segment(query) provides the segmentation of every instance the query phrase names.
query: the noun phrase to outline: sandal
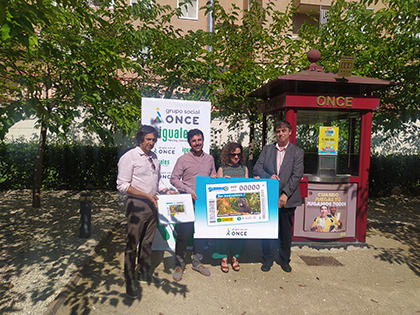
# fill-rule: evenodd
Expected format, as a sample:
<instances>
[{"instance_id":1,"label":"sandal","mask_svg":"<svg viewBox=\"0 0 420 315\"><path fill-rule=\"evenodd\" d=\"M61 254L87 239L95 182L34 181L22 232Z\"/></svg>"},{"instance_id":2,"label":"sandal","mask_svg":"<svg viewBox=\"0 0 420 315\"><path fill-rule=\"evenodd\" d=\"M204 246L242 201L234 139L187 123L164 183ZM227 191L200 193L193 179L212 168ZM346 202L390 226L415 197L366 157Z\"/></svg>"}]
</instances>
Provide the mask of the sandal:
<instances>
[{"instance_id":1,"label":"sandal","mask_svg":"<svg viewBox=\"0 0 420 315\"><path fill-rule=\"evenodd\" d=\"M234 271L238 271L240 270L240 266L238 262L238 259L236 257L232 257L232 268Z\"/></svg>"},{"instance_id":2,"label":"sandal","mask_svg":"<svg viewBox=\"0 0 420 315\"><path fill-rule=\"evenodd\" d=\"M225 273L229 272L229 268L228 259L226 258L222 258L221 261L221 270Z\"/></svg>"}]
</instances>

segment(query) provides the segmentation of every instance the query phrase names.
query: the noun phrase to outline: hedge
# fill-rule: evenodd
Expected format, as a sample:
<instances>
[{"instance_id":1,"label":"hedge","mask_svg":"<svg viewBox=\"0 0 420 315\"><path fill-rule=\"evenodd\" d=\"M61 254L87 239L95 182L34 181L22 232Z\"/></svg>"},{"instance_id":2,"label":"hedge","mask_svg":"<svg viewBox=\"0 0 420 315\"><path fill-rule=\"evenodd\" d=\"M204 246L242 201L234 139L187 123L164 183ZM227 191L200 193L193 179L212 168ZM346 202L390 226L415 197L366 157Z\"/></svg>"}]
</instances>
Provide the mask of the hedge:
<instances>
[{"instance_id":1,"label":"hedge","mask_svg":"<svg viewBox=\"0 0 420 315\"><path fill-rule=\"evenodd\" d=\"M86 189L86 187L114 190L115 188L117 168L117 162L120 155L121 149L117 147L109 147L84 145L77 143L70 144L47 144L44 155L43 164L42 189ZM37 142L14 142L10 143L0 143L0 190L27 188L31 188L33 183L34 164L37 151Z\"/></svg>"},{"instance_id":2,"label":"hedge","mask_svg":"<svg viewBox=\"0 0 420 315\"><path fill-rule=\"evenodd\" d=\"M54 143L48 143L46 147L43 163L43 172L42 189L74 189L81 190L89 188L116 190L117 163L120 156L130 148L96 146L77 143L68 143L64 144ZM385 156L371 156L371 160L369 192L370 196L384 195L394 193L399 190L406 195L420 195L420 155L404 155L396 154ZM0 142L0 190L31 188L33 183L33 172L38 143L34 141L28 142L18 140L8 143ZM213 147L210 152L215 157L216 169L220 164L220 158L221 148ZM244 152L248 152L247 147Z\"/></svg>"}]
</instances>

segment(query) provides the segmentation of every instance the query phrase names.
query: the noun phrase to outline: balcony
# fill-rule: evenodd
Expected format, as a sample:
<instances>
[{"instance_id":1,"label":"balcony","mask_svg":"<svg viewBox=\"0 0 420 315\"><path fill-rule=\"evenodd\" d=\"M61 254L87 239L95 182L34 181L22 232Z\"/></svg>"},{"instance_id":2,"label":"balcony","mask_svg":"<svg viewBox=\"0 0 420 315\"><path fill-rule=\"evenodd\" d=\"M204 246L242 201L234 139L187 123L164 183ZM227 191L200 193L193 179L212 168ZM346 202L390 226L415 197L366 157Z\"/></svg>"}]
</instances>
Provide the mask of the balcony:
<instances>
[{"instance_id":1,"label":"balcony","mask_svg":"<svg viewBox=\"0 0 420 315\"><path fill-rule=\"evenodd\" d=\"M294 3L300 14L306 14L310 13L315 10L315 11L319 11L321 7L325 7L329 8L331 6L332 0L295 0Z\"/></svg>"},{"instance_id":2,"label":"balcony","mask_svg":"<svg viewBox=\"0 0 420 315\"><path fill-rule=\"evenodd\" d=\"M295 0L294 3L297 9L297 11L293 19L294 26L293 27L293 33L298 35L299 30L305 21L310 23L316 25L317 20L319 24L325 24L327 20L326 19L326 15L331 5L332 0ZM316 20L311 19L315 18Z\"/></svg>"}]
</instances>

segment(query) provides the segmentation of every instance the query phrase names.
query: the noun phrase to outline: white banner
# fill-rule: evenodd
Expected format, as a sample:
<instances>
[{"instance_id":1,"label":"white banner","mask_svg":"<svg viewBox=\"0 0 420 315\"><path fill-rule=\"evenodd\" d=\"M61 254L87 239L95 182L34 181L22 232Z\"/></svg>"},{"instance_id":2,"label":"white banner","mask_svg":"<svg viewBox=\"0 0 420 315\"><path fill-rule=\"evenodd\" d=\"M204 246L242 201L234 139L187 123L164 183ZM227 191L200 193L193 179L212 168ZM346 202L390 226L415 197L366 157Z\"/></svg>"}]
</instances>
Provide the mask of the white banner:
<instances>
[{"instance_id":1,"label":"white banner","mask_svg":"<svg viewBox=\"0 0 420 315\"><path fill-rule=\"evenodd\" d=\"M169 181L174 166L178 158L191 150L187 140L187 134L190 129L200 129L204 135L204 145L203 150L209 154L210 142L211 102L179 100L169 99L142 98L142 124L151 125L157 128L159 132L159 138L153 150L157 155L161 166L161 173L163 181L168 188L173 188ZM155 235L153 246L153 250L164 250L175 249L174 226L170 224L164 226L160 225Z\"/></svg>"},{"instance_id":2,"label":"white banner","mask_svg":"<svg viewBox=\"0 0 420 315\"><path fill-rule=\"evenodd\" d=\"M190 151L190 147L187 141L187 134L190 129L200 129L204 135L204 146L203 150L209 154L210 142L211 103L207 102L167 99L142 98L142 116L141 123L154 126L159 130L159 138L153 151L157 154L161 167L161 173L163 181L168 188L172 187L169 182L171 173L178 157Z\"/></svg>"}]
</instances>

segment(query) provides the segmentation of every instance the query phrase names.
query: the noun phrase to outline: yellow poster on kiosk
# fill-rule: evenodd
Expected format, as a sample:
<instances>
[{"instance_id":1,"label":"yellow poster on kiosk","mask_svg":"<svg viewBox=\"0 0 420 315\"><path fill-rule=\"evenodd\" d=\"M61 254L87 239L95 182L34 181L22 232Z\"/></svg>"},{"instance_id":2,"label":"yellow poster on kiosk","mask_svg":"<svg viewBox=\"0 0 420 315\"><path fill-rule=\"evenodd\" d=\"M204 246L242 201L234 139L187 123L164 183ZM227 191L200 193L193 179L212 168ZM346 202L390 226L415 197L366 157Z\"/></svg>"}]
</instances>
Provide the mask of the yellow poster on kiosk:
<instances>
[{"instance_id":1,"label":"yellow poster on kiosk","mask_svg":"<svg viewBox=\"0 0 420 315\"><path fill-rule=\"evenodd\" d=\"M319 141L318 154L321 155L327 154L330 155L337 155L338 153L338 141L339 127L322 126L324 127L320 127L319 136Z\"/></svg>"}]
</instances>

